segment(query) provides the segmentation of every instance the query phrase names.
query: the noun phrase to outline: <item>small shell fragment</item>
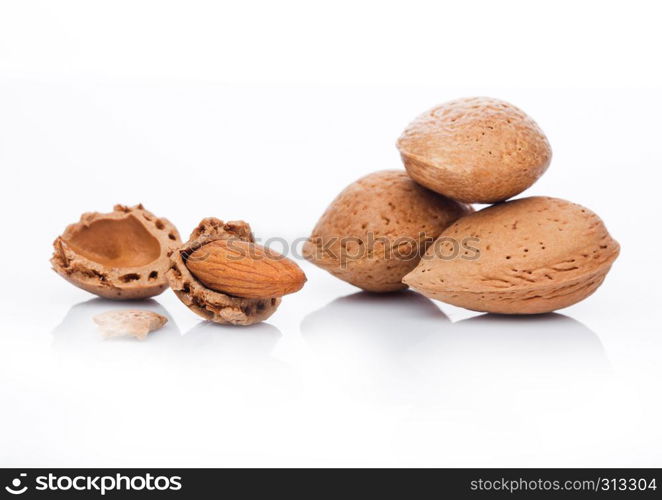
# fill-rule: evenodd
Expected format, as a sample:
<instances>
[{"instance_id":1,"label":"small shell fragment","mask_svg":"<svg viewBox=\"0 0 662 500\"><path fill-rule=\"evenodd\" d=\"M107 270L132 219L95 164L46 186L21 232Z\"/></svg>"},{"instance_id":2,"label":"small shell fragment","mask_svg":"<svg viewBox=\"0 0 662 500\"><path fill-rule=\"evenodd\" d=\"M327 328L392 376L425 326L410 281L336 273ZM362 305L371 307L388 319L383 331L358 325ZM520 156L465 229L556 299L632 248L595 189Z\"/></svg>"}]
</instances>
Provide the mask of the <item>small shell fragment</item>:
<instances>
[{"instance_id":1,"label":"small shell fragment","mask_svg":"<svg viewBox=\"0 0 662 500\"><path fill-rule=\"evenodd\" d=\"M167 322L167 318L154 312L141 310L116 310L99 314L93 317L94 322L98 325L101 332L105 338L125 336L132 336L140 340L144 340L150 332L157 330L164 326Z\"/></svg>"}]
</instances>

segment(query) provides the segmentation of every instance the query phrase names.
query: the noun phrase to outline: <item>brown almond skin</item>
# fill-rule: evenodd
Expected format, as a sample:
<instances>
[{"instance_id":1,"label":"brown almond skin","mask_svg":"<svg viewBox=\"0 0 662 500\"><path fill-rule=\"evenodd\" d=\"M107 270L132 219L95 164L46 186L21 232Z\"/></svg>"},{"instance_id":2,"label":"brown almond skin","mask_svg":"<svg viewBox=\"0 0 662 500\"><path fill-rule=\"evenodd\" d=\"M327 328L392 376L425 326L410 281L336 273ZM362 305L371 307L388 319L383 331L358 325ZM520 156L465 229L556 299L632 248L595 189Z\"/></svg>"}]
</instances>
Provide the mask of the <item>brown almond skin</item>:
<instances>
[{"instance_id":1,"label":"brown almond skin","mask_svg":"<svg viewBox=\"0 0 662 500\"><path fill-rule=\"evenodd\" d=\"M209 288L238 297L258 299L268 297L279 297L299 291L306 281L305 275L296 263L276 252L254 243L235 239L214 241L202 246L193 252L186 260L186 266L196 278Z\"/></svg>"},{"instance_id":2,"label":"brown almond skin","mask_svg":"<svg viewBox=\"0 0 662 500\"><path fill-rule=\"evenodd\" d=\"M417 267L402 280L411 287L429 297L471 310L507 314L530 314L545 313L567 307L588 297L601 285L620 250L619 244L611 237L601 219L585 207L560 199L544 197L531 197L503 203L482 210L459 220L449 227L430 248Z\"/></svg>"},{"instance_id":3,"label":"brown almond skin","mask_svg":"<svg viewBox=\"0 0 662 500\"><path fill-rule=\"evenodd\" d=\"M405 129L397 143L404 165L412 179L427 188L453 199L469 203L492 203L502 201L517 195L532 185L548 169L552 154L548 140L537 124L520 109L507 102L487 97L473 97L454 100L436 107L419 116Z\"/></svg>"},{"instance_id":4,"label":"brown almond skin","mask_svg":"<svg viewBox=\"0 0 662 500\"><path fill-rule=\"evenodd\" d=\"M401 278L414 268L427 248L450 223L473 210L470 206L448 199L418 185L403 170L385 170L370 174L351 184L338 195L321 217L303 248L303 255L306 259L340 279L367 291L376 292L390 292L406 288Z\"/></svg>"}]
</instances>

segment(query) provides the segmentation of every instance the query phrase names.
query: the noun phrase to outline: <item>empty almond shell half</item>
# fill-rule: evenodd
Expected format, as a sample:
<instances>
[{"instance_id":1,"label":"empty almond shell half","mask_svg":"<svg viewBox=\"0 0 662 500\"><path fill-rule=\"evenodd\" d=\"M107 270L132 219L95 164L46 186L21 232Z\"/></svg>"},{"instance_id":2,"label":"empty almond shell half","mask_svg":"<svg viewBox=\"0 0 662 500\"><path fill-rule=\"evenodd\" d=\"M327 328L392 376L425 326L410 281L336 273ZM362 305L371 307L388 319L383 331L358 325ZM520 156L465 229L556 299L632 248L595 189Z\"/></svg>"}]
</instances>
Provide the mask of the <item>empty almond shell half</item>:
<instances>
[{"instance_id":1,"label":"empty almond shell half","mask_svg":"<svg viewBox=\"0 0 662 500\"><path fill-rule=\"evenodd\" d=\"M263 321L272 315L281 303L281 297L247 298L233 295L211 288L192 273L187 265L188 258L205 245L221 240L253 242L254 240L250 227L246 222L238 221L224 222L216 218L204 218L192 233L188 242L184 243L178 250L172 253L167 278L171 287L179 299L194 312L206 320L222 324L249 325Z\"/></svg>"},{"instance_id":2,"label":"empty almond shell half","mask_svg":"<svg viewBox=\"0 0 662 500\"><path fill-rule=\"evenodd\" d=\"M80 221L67 227L62 235L54 241L54 253L50 261L54 270L69 282L91 293L110 299L141 299L161 294L169 285L165 275L169 265L169 254L182 243L178 231L168 220L157 217L140 205L132 207L117 204L111 213L86 213L81 216Z\"/></svg>"},{"instance_id":3,"label":"empty almond shell half","mask_svg":"<svg viewBox=\"0 0 662 500\"><path fill-rule=\"evenodd\" d=\"M508 314L532 314L549 312L575 304L592 294L602 283L619 253L620 246L610 235L601 219L585 207L560 199L545 197L531 197L499 204L461 218L444 231L427 252L416 268L402 279L411 287L429 297L472 310Z\"/></svg>"}]
</instances>

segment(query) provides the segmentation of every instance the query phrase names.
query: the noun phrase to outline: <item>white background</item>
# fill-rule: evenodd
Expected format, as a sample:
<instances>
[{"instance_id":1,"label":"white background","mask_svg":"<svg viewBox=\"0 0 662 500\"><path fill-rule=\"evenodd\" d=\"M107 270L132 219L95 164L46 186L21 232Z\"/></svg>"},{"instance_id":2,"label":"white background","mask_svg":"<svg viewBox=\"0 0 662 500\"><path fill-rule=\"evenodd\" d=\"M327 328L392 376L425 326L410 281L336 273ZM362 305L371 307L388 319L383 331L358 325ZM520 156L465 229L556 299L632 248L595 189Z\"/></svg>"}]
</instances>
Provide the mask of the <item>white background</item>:
<instances>
[{"instance_id":1,"label":"white background","mask_svg":"<svg viewBox=\"0 0 662 500\"><path fill-rule=\"evenodd\" d=\"M0 466L662 466L660 235L659 210L662 122L662 37L654 2L331 2L134 2L1 2L0 7L0 211L2 222L0 309ZM581 203L599 213L623 250L601 290L584 302L546 318L481 317L410 292L379 297L365 294L302 261L309 280L302 292L285 298L279 310L264 324L244 329L204 324L169 292L139 305L168 315L169 325L146 340L103 340L90 319L96 313L126 305L96 299L59 278L49 267L52 240L84 211L109 211L114 203L138 204L174 222L185 237L203 216L248 220L260 239L306 237L325 207L344 186L375 169L402 168L393 142L411 118L439 102L466 95L490 95L512 101L533 116L548 135L555 154L549 171L526 194L553 195Z\"/></svg>"}]
</instances>

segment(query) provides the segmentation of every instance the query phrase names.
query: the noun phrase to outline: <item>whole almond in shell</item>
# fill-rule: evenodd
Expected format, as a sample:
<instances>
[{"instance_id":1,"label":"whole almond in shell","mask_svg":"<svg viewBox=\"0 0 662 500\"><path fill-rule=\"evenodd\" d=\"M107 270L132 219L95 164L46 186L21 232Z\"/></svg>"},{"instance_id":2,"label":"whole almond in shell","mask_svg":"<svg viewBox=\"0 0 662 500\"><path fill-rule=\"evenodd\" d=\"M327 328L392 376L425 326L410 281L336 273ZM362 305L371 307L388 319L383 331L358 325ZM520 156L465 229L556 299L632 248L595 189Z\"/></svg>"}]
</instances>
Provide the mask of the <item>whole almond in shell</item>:
<instances>
[{"instance_id":1,"label":"whole almond in shell","mask_svg":"<svg viewBox=\"0 0 662 500\"><path fill-rule=\"evenodd\" d=\"M546 170L551 160L552 153L548 140L535 122L521 110L507 102L487 97L475 97L454 100L434 108L416 118L404 131L396 143L404 164L412 179L430 189L453 199L469 203L492 203L505 200L519 194L533 184Z\"/></svg>"},{"instance_id":2,"label":"whole almond in shell","mask_svg":"<svg viewBox=\"0 0 662 500\"><path fill-rule=\"evenodd\" d=\"M386 170L372 173L351 184L338 195L321 217L303 248L303 257L339 278L358 287L371 292L389 292L406 288L401 279L416 266L426 249L449 224L473 210L470 206L448 199L418 185L403 170Z\"/></svg>"},{"instance_id":3,"label":"whole almond in shell","mask_svg":"<svg viewBox=\"0 0 662 500\"><path fill-rule=\"evenodd\" d=\"M193 275L208 288L238 297L251 298L279 297L301 290L307 278L297 264L278 253L254 243L235 239L226 239L213 241L198 248L186 259L186 265Z\"/></svg>"},{"instance_id":4,"label":"whole almond in shell","mask_svg":"<svg viewBox=\"0 0 662 500\"><path fill-rule=\"evenodd\" d=\"M595 214L582 206L559 199L544 197L530 197L496 205L462 218L450 226L430 248L417 267L403 279L405 283L429 297L472 310L508 314L532 314L549 312L575 304L592 294L602 283L612 264L619 254L619 245L610 235L601 219Z\"/></svg>"}]
</instances>

